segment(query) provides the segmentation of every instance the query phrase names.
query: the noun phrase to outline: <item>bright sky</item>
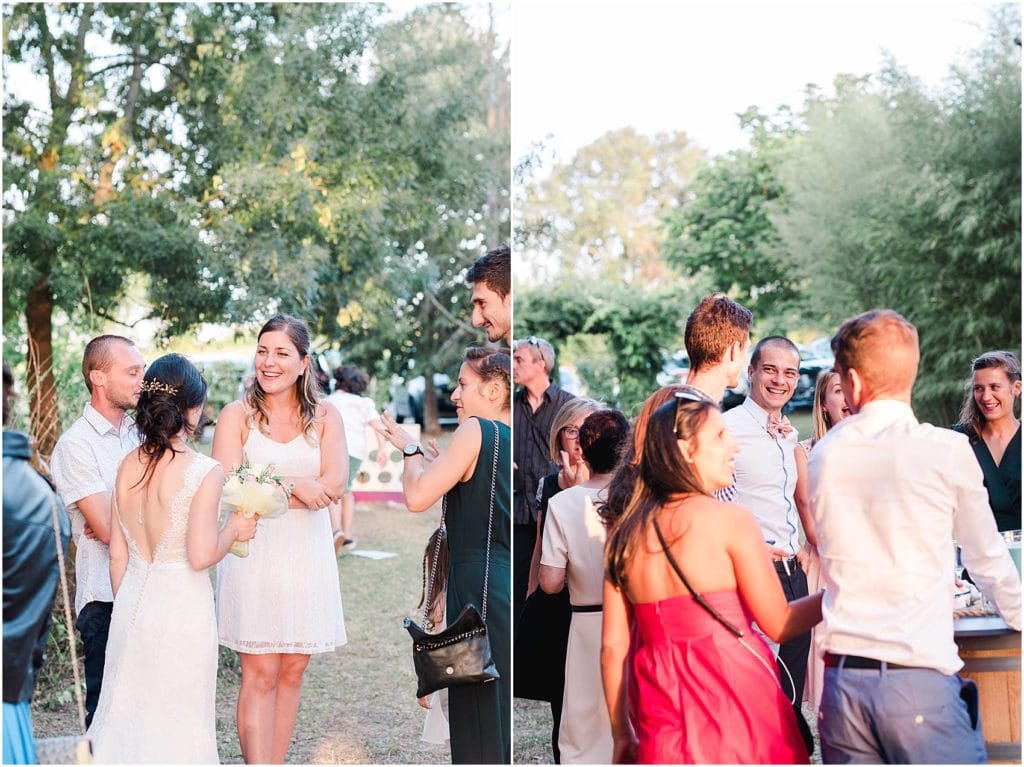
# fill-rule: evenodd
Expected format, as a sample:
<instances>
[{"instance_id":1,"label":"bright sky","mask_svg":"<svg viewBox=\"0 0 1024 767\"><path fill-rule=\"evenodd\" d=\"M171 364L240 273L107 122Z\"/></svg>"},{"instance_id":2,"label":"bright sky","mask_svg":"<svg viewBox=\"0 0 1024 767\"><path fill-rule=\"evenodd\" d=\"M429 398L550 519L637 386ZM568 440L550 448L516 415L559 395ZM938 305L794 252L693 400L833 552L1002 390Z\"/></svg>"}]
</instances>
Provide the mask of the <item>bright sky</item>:
<instances>
[{"instance_id":1,"label":"bright sky","mask_svg":"<svg viewBox=\"0 0 1024 767\"><path fill-rule=\"evenodd\" d=\"M553 134L549 144L564 161L605 132L629 125L648 135L661 131L681 130L714 154L747 145L735 115L753 104L770 113L780 104L802 105L804 85L813 82L830 90L836 73L867 74L879 70L885 49L928 87L938 87L959 55L979 45L987 25L986 2L847 2L819 1L815 3L656 2L620 4L517 0L513 4L513 161L523 156L530 144Z\"/></svg>"}]
</instances>

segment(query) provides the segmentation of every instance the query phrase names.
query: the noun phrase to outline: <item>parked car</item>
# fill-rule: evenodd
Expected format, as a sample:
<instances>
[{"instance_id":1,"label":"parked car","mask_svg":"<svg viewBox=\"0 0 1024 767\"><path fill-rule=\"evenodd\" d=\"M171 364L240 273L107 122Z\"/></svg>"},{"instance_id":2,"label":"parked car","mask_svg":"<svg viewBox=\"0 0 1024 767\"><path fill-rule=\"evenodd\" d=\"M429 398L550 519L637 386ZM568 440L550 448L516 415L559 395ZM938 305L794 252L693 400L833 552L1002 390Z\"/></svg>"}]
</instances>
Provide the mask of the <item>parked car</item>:
<instances>
[{"instance_id":1,"label":"parked car","mask_svg":"<svg viewBox=\"0 0 1024 767\"><path fill-rule=\"evenodd\" d=\"M657 374L656 379L659 386L666 386L685 383L690 369L690 364L686 350L678 350L666 358L662 371ZM749 381L745 369L736 386L727 388L723 397L721 405L723 411L728 410L742 403L749 390Z\"/></svg>"},{"instance_id":2,"label":"parked car","mask_svg":"<svg viewBox=\"0 0 1024 767\"><path fill-rule=\"evenodd\" d=\"M824 357L820 346L809 347L798 344L801 356L798 381L794 395L787 406L787 411L798 409L811 409L813 405L814 395L817 377L821 370L834 365L834 357L830 354Z\"/></svg>"},{"instance_id":3,"label":"parked car","mask_svg":"<svg viewBox=\"0 0 1024 767\"><path fill-rule=\"evenodd\" d=\"M451 399L454 388L448 375L444 373L434 373L434 382L437 398L437 404L440 426L457 424L457 415L455 406ZM425 377L421 375L411 379L406 385L408 409L407 415L422 426L424 425L424 403Z\"/></svg>"}]
</instances>

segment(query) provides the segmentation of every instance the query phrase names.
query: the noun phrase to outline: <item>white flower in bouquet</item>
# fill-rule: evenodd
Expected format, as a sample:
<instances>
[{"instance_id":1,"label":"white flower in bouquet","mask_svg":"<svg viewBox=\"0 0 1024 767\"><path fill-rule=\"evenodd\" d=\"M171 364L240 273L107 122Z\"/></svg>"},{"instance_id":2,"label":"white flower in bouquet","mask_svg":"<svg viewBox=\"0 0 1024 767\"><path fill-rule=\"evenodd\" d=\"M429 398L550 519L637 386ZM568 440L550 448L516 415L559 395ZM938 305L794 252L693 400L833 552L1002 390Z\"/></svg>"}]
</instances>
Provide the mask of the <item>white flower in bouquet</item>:
<instances>
[{"instance_id":1,"label":"white flower in bouquet","mask_svg":"<svg viewBox=\"0 0 1024 767\"><path fill-rule=\"evenodd\" d=\"M238 513L248 518L258 514L262 518L272 518L287 512L290 498L290 489L284 485L281 477L274 475L272 465L252 464L246 461L229 474L222 492L221 507L225 522L232 513ZM240 557L248 556L248 541L233 543L230 552Z\"/></svg>"}]
</instances>

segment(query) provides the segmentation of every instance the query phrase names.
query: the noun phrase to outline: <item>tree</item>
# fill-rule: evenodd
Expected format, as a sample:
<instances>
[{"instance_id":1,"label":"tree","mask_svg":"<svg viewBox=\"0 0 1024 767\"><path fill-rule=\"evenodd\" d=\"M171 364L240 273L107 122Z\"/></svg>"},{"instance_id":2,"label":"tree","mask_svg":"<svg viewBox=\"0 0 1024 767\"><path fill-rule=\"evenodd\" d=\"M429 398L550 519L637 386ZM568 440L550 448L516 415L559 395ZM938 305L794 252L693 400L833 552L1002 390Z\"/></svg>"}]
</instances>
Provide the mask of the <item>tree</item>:
<instances>
[{"instance_id":1,"label":"tree","mask_svg":"<svg viewBox=\"0 0 1024 767\"><path fill-rule=\"evenodd\" d=\"M750 148L732 151L711 160L703 166L681 197L679 206L665 216L666 240L662 252L666 260L681 272L700 280L707 292L718 291L728 293L752 310L759 321L779 314L799 303L803 277L780 247L780 241L770 215L784 206L785 191L775 172L781 151L796 132L791 113L784 108L773 118L762 115L753 106L740 116L740 125L750 132Z\"/></svg>"},{"instance_id":2,"label":"tree","mask_svg":"<svg viewBox=\"0 0 1024 767\"><path fill-rule=\"evenodd\" d=\"M663 235L660 224L694 174L703 154L682 132L644 136L631 127L611 131L577 152L569 163L556 163L543 179L532 161L521 165L519 171L521 182L529 182L520 195L521 203L517 208L517 232L522 231L518 261L526 266L532 282L553 282L568 275L612 279L630 284L658 285L674 276L661 257Z\"/></svg>"},{"instance_id":3,"label":"tree","mask_svg":"<svg viewBox=\"0 0 1024 767\"><path fill-rule=\"evenodd\" d=\"M364 261L373 268L360 270L355 264L339 265L325 285L325 316L338 318L339 326L327 332L350 356L367 364L379 363L382 345L390 351L389 362L393 370L414 370L426 376L425 415L427 431L437 430L434 372L453 368L462 357L462 347L480 337L467 321L469 290L464 281L465 271L482 252L509 238L508 180L509 158L509 49L500 50L493 29L475 31L457 6L434 5L416 9L409 16L382 29L374 51L375 61L361 114L374 109L375 136L363 145L385 148L391 164L384 179L385 216L380 227L368 232L363 244L373 255Z\"/></svg>"},{"instance_id":4,"label":"tree","mask_svg":"<svg viewBox=\"0 0 1024 767\"><path fill-rule=\"evenodd\" d=\"M971 359L988 348L1020 348L1021 99L1020 54L1012 41L1019 24L1019 9L1007 5L993 10L991 38L954 72L951 81L937 96L929 97L914 80L892 64L876 78L840 80L834 97L811 98L804 111L805 128L777 171L787 191L788 207L774 219L784 248L806 278L811 307L829 324L869 308L884 306L900 311L920 329L922 358L915 398L922 416L941 424L955 419Z\"/></svg>"},{"instance_id":5,"label":"tree","mask_svg":"<svg viewBox=\"0 0 1024 767\"><path fill-rule=\"evenodd\" d=\"M231 45L221 46L227 60L259 44L265 9L235 6L109 5L67 5L21 4L5 9L5 68L19 67L46 86L43 104L13 97L8 80L4 103L5 203L4 325L24 314L30 349L27 386L31 394L32 431L41 452L48 455L60 430L51 366L54 313L59 311L70 316L114 319L129 274L147 275L155 312L170 333L215 315L228 291L213 268L192 219L196 211L191 201L174 193L175 177L165 169L181 128L174 95L191 84L197 65L213 43L202 38L209 22L232 25Z\"/></svg>"},{"instance_id":6,"label":"tree","mask_svg":"<svg viewBox=\"0 0 1024 767\"><path fill-rule=\"evenodd\" d=\"M543 338L559 349L578 337L589 336L604 339L603 349L610 358L610 366L592 358L584 360L586 372L612 369L611 381L588 380L590 387L601 389L601 396L617 401L618 406L628 413L634 412L657 386L656 378L663 365L666 353L679 345L682 332L682 325L695 301L687 292L678 288L667 288L654 292L643 292L621 285L610 284L584 292L569 284L550 290L519 291L516 296L515 336L521 338L532 334ZM593 355L596 350L594 343L585 344L587 354Z\"/></svg>"}]
</instances>

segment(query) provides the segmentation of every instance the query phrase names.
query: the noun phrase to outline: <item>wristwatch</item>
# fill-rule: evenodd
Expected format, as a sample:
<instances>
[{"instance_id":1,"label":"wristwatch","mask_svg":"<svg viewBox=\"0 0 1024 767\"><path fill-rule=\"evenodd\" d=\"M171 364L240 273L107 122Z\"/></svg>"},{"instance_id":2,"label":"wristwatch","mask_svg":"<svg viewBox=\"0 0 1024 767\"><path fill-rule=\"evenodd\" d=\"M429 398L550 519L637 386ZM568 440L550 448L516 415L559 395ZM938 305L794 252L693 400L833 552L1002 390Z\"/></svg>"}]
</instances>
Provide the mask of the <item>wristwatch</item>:
<instances>
[{"instance_id":1,"label":"wristwatch","mask_svg":"<svg viewBox=\"0 0 1024 767\"><path fill-rule=\"evenodd\" d=\"M418 454L419 455L424 455L424 452L419 444L415 443L408 443L403 449L403 457L408 458Z\"/></svg>"}]
</instances>

